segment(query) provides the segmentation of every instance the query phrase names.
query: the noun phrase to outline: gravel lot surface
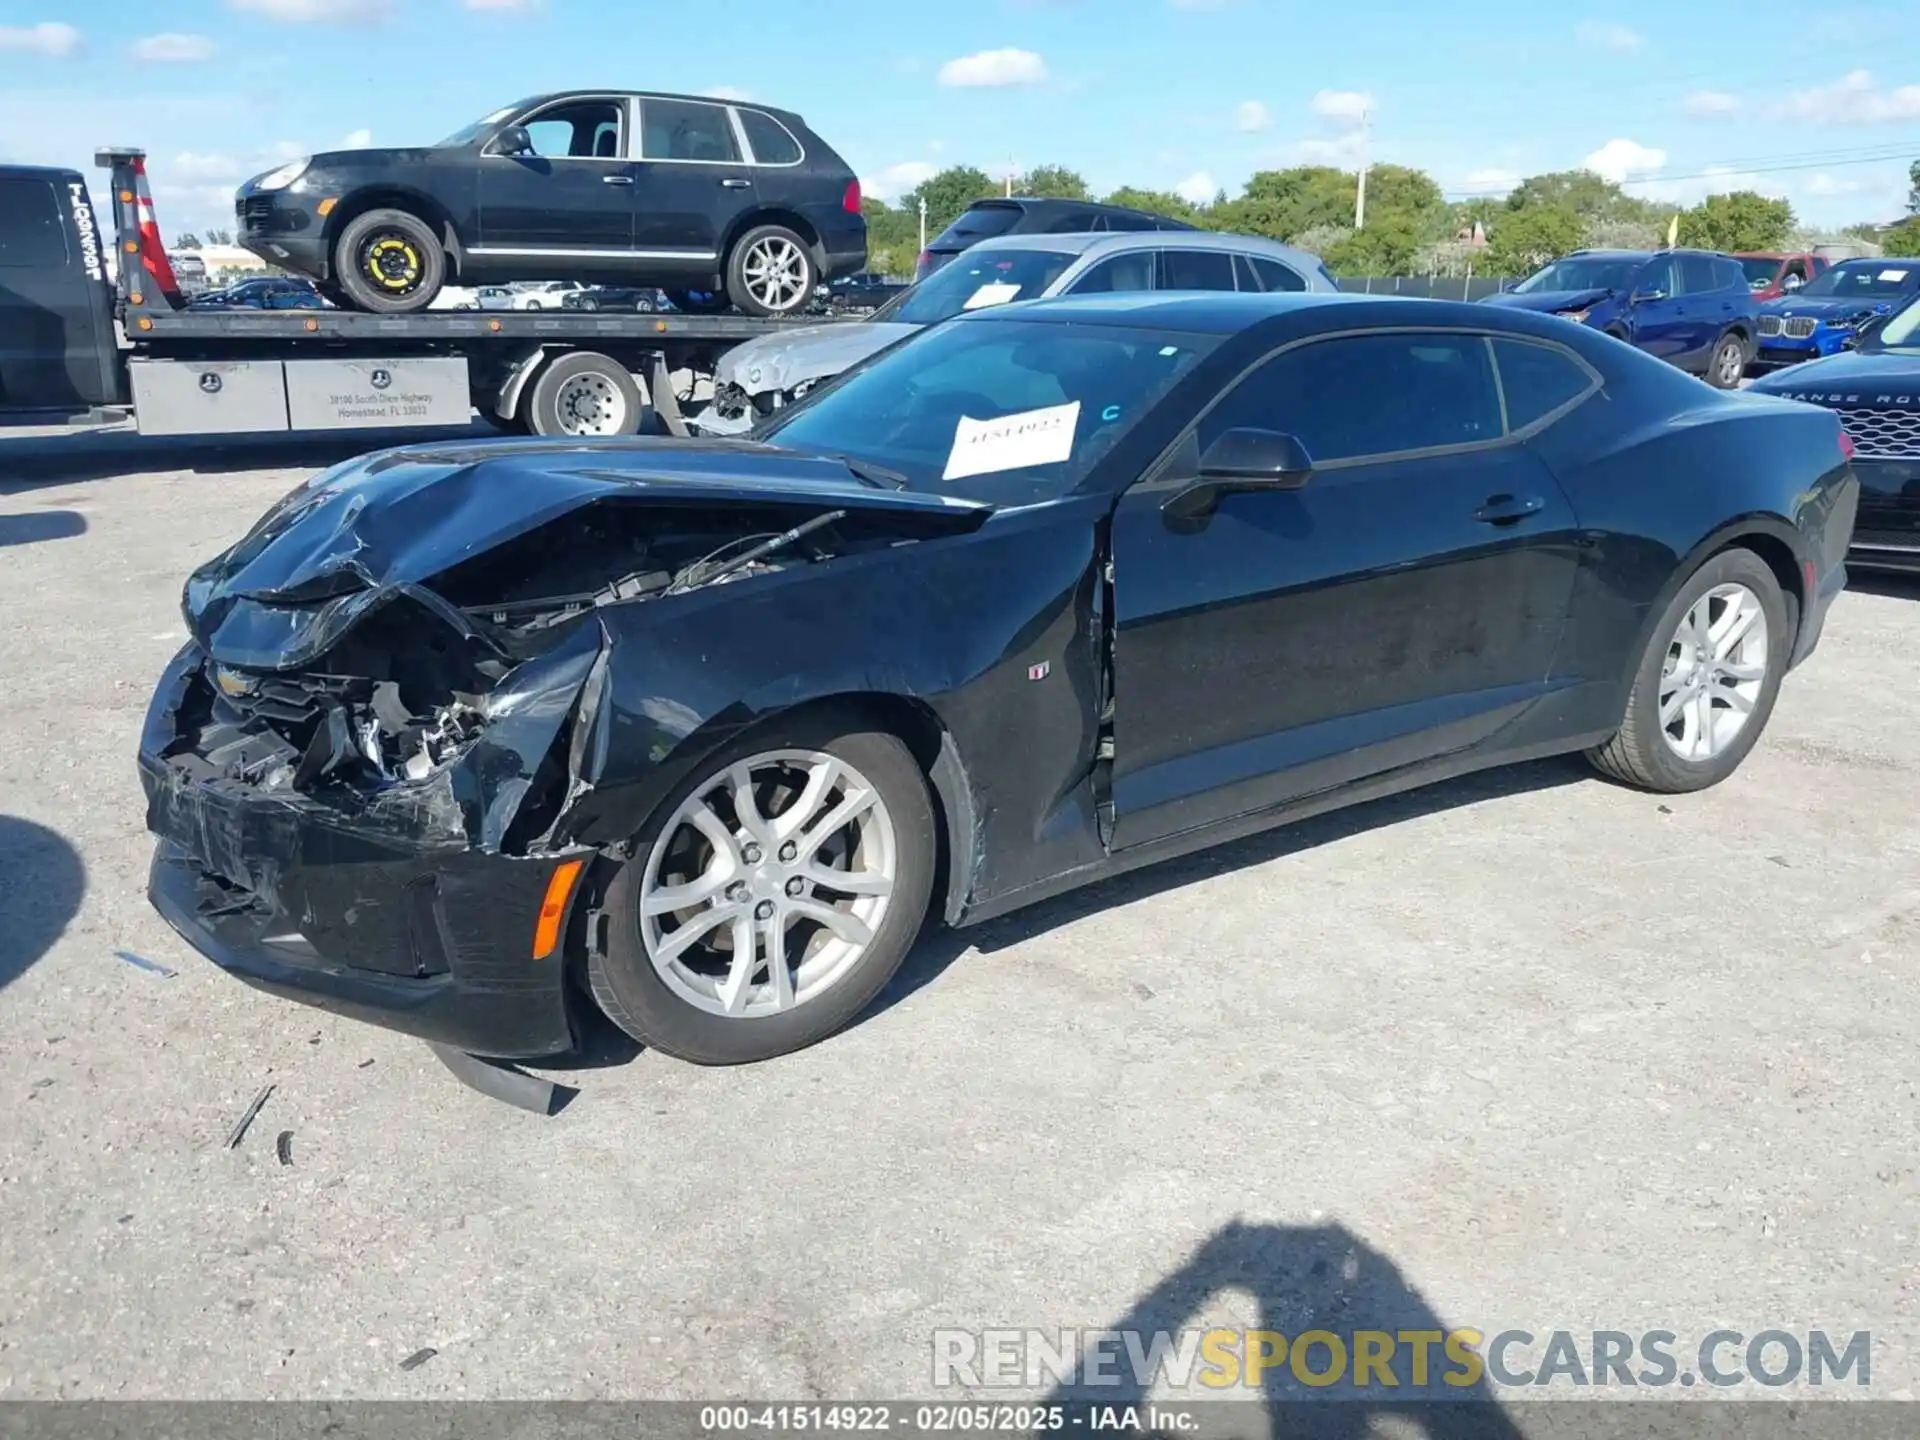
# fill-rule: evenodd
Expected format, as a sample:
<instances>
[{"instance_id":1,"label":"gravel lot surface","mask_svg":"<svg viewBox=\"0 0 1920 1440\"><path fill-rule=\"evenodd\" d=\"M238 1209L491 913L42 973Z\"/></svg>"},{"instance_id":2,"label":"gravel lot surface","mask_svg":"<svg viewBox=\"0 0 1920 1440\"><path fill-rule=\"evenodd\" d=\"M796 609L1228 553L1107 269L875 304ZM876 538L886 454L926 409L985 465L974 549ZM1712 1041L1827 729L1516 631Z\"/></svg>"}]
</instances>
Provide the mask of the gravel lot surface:
<instances>
[{"instance_id":1,"label":"gravel lot surface","mask_svg":"<svg viewBox=\"0 0 1920 1440\"><path fill-rule=\"evenodd\" d=\"M153 680L182 639L180 582L301 477L357 448L274 442L229 449L116 434L0 433L0 1104L0 1397L929 1397L935 1327L1330 1323L1671 1331L1873 1330L1872 1395L1910 1397L1920 1377L1920 586L1877 581L1841 598L1816 658L1789 679L1767 737L1740 775L1711 793L1665 800L1605 784L1577 762L1538 764L1384 802L1138 874L972 932L926 939L882 1009L827 1045L762 1067L713 1071L608 1047L564 1114L540 1120L465 1090L420 1044L254 993L195 956L149 909L135 735ZM265 1084L274 1090L237 1149L225 1135Z\"/></svg>"}]
</instances>

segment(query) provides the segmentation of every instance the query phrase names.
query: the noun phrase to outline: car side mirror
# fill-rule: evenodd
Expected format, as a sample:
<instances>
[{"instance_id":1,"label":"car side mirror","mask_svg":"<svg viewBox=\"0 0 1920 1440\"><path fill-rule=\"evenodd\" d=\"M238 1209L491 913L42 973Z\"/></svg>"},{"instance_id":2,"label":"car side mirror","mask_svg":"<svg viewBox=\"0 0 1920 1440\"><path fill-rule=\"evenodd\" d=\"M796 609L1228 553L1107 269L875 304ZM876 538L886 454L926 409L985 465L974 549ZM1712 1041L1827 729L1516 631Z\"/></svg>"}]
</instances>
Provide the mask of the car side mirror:
<instances>
[{"instance_id":1,"label":"car side mirror","mask_svg":"<svg viewBox=\"0 0 1920 1440\"><path fill-rule=\"evenodd\" d=\"M1788 275L1782 283L1784 290L1790 292L1797 291L1803 287L1806 282L1799 275Z\"/></svg>"},{"instance_id":2,"label":"car side mirror","mask_svg":"<svg viewBox=\"0 0 1920 1440\"><path fill-rule=\"evenodd\" d=\"M1630 298L1630 303L1636 305L1662 301L1668 298L1666 291L1658 289L1635 291Z\"/></svg>"},{"instance_id":3,"label":"car side mirror","mask_svg":"<svg viewBox=\"0 0 1920 1440\"><path fill-rule=\"evenodd\" d=\"M1197 478L1162 505L1163 515L1175 521L1195 521L1212 514L1225 494L1268 490L1293 491L1304 487L1312 477L1312 460L1302 442L1291 434L1255 427L1235 427L1218 436L1200 456Z\"/></svg>"},{"instance_id":4,"label":"car side mirror","mask_svg":"<svg viewBox=\"0 0 1920 1440\"><path fill-rule=\"evenodd\" d=\"M494 153L510 157L530 155L537 153L529 133L524 126L516 125L507 125L497 132L493 144Z\"/></svg>"}]
</instances>

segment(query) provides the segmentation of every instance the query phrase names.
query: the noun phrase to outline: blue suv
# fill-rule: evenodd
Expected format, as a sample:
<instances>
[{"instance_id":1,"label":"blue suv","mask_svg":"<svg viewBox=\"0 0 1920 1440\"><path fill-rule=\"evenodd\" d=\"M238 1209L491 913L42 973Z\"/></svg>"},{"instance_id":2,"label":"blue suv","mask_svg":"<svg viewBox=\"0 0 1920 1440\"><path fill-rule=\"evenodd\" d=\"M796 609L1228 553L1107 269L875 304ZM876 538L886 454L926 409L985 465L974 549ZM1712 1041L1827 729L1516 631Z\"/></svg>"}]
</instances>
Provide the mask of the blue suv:
<instances>
[{"instance_id":1,"label":"blue suv","mask_svg":"<svg viewBox=\"0 0 1920 1440\"><path fill-rule=\"evenodd\" d=\"M1873 259L1847 260L1836 265L1794 293L1761 304L1758 322L1758 363L1768 369L1833 355L1851 347L1863 323L1897 310L1920 295L1920 259Z\"/></svg>"},{"instance_id":2,"label":"blue suv","mask_svg":"<svg viewBox=\"0 0 1920 1440\"><path fill-rule=\"evenodd\" d=\"M1716 388L1733 389L1740 383L1757 338L1759 308L1740 262L1720 253L1692 250L1649 252L1585 250L1558 259L1508 290L1483 302L1552 313L1603 331L1701 377Z\"/></svg>"}]
</instances>

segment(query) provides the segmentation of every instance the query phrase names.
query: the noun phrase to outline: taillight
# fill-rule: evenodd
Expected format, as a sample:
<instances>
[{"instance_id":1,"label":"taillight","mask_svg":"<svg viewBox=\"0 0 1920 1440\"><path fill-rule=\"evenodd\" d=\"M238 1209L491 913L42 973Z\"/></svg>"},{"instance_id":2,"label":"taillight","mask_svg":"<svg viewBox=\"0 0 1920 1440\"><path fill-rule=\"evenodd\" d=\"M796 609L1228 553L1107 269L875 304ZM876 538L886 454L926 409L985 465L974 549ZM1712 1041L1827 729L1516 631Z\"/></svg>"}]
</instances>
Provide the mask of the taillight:
<instances>
[{"instance_id":1,"label":"taillight","mask_svg":"<svg viewBox=\"0 0 1920 1440\"><path fill-rule=\"evenodd\" d=\"M924 278L929 271L932 260L932 251L922 250L916 260L916 278Z\"/></svg>"},{"instance_id":2,"label":"taillight","mask_svg":"<svg viewBox=\"0 0 1920 1440\"><path fill-rule=\"evenodd\" d=\"M1843 428L1839 435L1839 442L1841 451L1846 460L1852 461L1856 452L1855 443Z\"/></svg>"},{"instance_id":3,"label":"taillight","mask_svg":"<svg viewBox=\"0 0 1920 1440\"><path fill-rule=\"evenodd\" d=\"M857 215L862 212L862 194L859 182L855 179L849 183L843 197L843 209L848 213Z\"/></svg>"}]
</instances>

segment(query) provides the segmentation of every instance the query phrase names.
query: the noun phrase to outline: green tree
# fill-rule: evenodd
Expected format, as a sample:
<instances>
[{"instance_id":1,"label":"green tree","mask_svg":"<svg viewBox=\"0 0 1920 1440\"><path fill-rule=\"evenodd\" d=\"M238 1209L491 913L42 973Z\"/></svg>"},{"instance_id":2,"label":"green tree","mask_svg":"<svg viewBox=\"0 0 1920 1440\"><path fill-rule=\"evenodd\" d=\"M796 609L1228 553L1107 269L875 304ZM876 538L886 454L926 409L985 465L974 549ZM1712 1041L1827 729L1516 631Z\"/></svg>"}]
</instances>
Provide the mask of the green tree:
<instances>
[{"instance_id":1,"label":"green tree","mask_svg":"<svg viewBox=\"0 0 1920 1440\"><path fill-rule=\"evenodd\" d=\"M1329 166L1301 166L1285 170L1257 172L1250 177L1241 196L1211 208L1215 228L1236 230L1283 240L1319 226L1352 225L1358 177Z\"/></svg>"},{"instance_id":2,"label":"green tree","mask_svg":"<svg viewBox=\"0 0 1920 1440\"><path fill-rule=\"evenodd\" d=\"M1194 222L1202 218L1202 211L1182 197L1171 192L1147 190L1124 185L1103 197L1103 203L1131 208L1170 218Z\"/></svg>"},{"instance_id":3,"label":"green tree","mask_svg":"<svg viewBox=\"0 0 1920 1440\"><path fill-rule=\"evenodd\" d=\"M1749 190L1710 196L1680 217L1679 236L1682 244L1726 252L1763 251L1781 248L1794 226L1794 217L1790 204L1784 200L1770 199Z\"/></svg>"},{"instance_id":4,"label":"green tree","mask_svg":"<svg viewBox=\"0 0 1920 1440\"><path fill-rule=\"evenodd\" d=\"M1907 207L1909 215L1920 217L1920 159L1910 164L1909 175L1910 186Z\"/></svg>"},{"instance_id":5,"label":"green tree","mask_svg":"<svg viewBox=\"0 0 1920 1440\"><path fill-rule=\"evenodd\" d=\"M205 241L208 245L227 246L233 244L233 233L226 229L211 229L206 232Z\"/></svg>"},{"instance_id":6,"label":"green tree","mask_svg":"<svg viewBox=\"0 0 1920 1440\"><path fill-rule=\"evenodd\" d=\"M863 214L868 224L868 265L870 269L893 275L909 275L913 273L919 248L919 226L917 209L911 213L890 206L876 197L863 197Z\"/></svg>"},{"instance_id":7,"label":"green tree","mask_svg":"<svg viewBox=\"0 0 1920 1440\"><path fill-rule=\"evenodd\" d=\"M1911 217L1889 228L1880 235L1880 241L1885 255L1901 257L1920 257L1920 211L1916 211Z\"/></svg>"},{"instance_id":8,"label":"green tree","mask_svg":"<svg viewBox=\"0 0 1920 1440\"><path fill-rule=\"evenodd\" d=\"M930 237L947 227L974 200L1003 193L1001 187L983 171L974 166L954 166L938 172L902 197L900 209L917 217L917 208L922 199L926 202L928 231Z\"/></svg>"},{"instance_id":9,"label":"green tree","mask_svg":"<svg viewBox=\"0 0 1920 1440\"><path fill-rule=\"evenodd\" d=\"M1494 272L1505 275L1526 275L1554 258L1581 247L1585 242L1587 225L1582 216L1572 210L1551 204L1537 204L1515 210L1501 218L1489 234L1488 264Z\"/></svg>"},{"instance_id":10,"label":"green tree","mask_svg":"<svg viewBox=\"0 0 1920 1440\"><path fill-rule=\"evenodd\" d=\"M174 248L181 249L200 249L201 242L193 232L184 232L175 239Z\"/></svg>"},{"instance_id":11,"label":"green tree","mask_svg":"<svg viewBox=\"0 0 1920 1440\"><path fill-rule=\"evenodd\" d=\"M1370 202L1366 226L1330 247L1323 257L1327 265L1338 276L1395 276L1410 273L1422 241L1412 213L1391 211L1381 215L1374 214Z\"/></svg>"},{"instance_id":12,"label":"green tree","mask_svg":"<svg viewBox=\"0 0 1920 1440\"><path fill-rule=\"evenodd\" d=\"M1367 183L1365 230L1372 230L1376 219L1403 221L1413 230L1419 244L1427 244L1451 237L1454 228L1439 186L1425 171L1393 164L1381 164L1370 168Z\"/></svg>"},{"instance_id":13,"label":"green tree","mask_svg":"<svg viewBox=\"0 0 1920 1440\"><path fill-rule=\"evenodd\" d=\"M1658 206L1627 195L1619 185L1589 170L1550 172L1526 178L1508 196L1506 206L1509 211L1520 211L1543 206L1565 210L1588 222L1603 220L1651 220L1657 218Z\"/></svg>"},{"instance_id":14,"label":"green tree","mask_svg":"<svg viewBox=\"0 0 1920 1440\"><path fill-rule=\"evenodd\" d=\"M1014 183L1015 193L1021 195L1079 200L1092 198L1085 179L1077 172L1064 166L1054 165L1043 165L1030 170L1016 179Z\"/></svg>"},{"instance_id":15,"label":"green tree","mask_svg":"<svg viewBox=\"0 0 1920 1440\"><path fill-rule=\"evenodd\" d=\"M1324 259L1356 233L1350 226L1314 226L1289 237L1288 244Z\"/></svg>"}]
</instances>

